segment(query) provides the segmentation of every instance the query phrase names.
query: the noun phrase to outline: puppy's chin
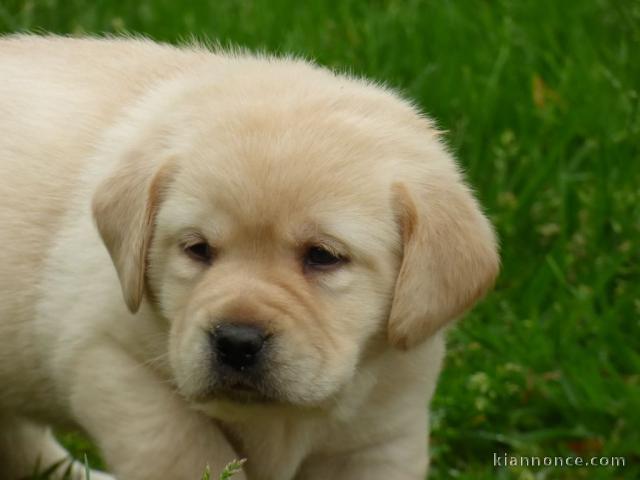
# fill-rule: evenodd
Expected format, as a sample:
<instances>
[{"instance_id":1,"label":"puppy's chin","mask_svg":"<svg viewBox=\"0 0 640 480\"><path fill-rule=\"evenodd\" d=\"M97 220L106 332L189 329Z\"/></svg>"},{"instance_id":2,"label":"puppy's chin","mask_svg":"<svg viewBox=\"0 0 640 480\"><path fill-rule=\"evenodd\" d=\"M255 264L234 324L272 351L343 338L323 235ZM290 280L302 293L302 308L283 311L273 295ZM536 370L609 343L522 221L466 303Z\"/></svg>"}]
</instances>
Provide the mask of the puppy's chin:
<instances>
[{"instance_id":1,"label":"puppy's chin","mask_svg":"<svg viewBox=\"0 0 640 480\"><path fill-rule=\"evenodd\" d=\"M305 405L263 395L255 391L230 390L223 389L213 392L207 396L191 402L192 407L210 417L229 422L245 422L253 418L269 418L275 415L286 413L287 415L306 416L321 414L327 408L320 405Z\"/></svg>"},{"instance_id":2,"label":"puppy's chin","mask_svg":"<svg viewBox=\"0 0 640 480\"><path fill-rule=\"evenodd\" d=\"M204 389L196 395L192 395L187 398L193 408L217 419L229 421L241 421L259 415L271 416L279 413L283 413L306 416L325 412L333 406L336 400L335 395L321 396L307 395L296 395L292 392L277 388L269 382L258 382L240 381L236 377L237 381L221 380Z\"/></svg>"},{"instance_id":3,"label":"puppy's chin","mask_svg":"<svg viewBox=\"0 0 640 480\"><path fill-rule=\"evenodd\" d=\"M236 383L232 385L228 384L208 388L203 392L190 398L190 402L196 405L202 405L210 403L222 402L233 403L239 406L250 406L256 404L263 405L287 403L275 392L263 388L259 388L243 383Z\"/></svg>"},{"instance_id":4,"label":"puppy's chin","mask_svg":"<svg viewBox=\"0 0 640 480\"><path fill-rule=\"evenodd\" d=\"M259 404L264 405L281 403L280 401L273 397L248 388L235 388L231 389L220 389L213 393L211 396L213 400L226 401L241 405L248 405Z\"/></svg>"}]
</instances>

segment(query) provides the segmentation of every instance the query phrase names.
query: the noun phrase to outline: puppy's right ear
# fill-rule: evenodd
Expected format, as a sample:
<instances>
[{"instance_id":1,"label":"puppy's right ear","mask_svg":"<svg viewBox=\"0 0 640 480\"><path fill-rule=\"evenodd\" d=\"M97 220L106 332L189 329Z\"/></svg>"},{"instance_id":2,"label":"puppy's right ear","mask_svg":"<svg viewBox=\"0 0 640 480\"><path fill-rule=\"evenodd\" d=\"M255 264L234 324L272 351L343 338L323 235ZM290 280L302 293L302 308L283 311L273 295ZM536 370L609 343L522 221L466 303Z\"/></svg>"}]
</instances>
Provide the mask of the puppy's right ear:
<instances>
[{"instance_id":1,"label":"puppy's right ear","mask_svg":"<svg viewBox=\"0 0 640 480\"><path fill-rule=\"evenodd\" d=\"M129 310L133 313L137 312L143 297L146 267L147 252L153 233L154 220L165 190L172 175L174 164L169 161L158 167L156 162L131 155L119 164L115 171L100 184L93 198L92 207L93 214L98 230L115 266L120 281L124 299Z\"/></svg>"}]
</instances>

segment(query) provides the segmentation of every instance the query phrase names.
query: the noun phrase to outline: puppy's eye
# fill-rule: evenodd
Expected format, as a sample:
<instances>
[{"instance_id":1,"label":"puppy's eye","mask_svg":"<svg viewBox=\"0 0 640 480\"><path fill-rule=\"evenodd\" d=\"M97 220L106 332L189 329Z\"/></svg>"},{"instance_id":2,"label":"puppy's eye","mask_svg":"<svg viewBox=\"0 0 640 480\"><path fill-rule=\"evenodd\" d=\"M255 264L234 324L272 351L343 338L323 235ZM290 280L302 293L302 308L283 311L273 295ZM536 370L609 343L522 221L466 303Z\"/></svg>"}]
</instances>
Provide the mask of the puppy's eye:
<instances>
[{"instance_id":1,"label":"puppy's eye","mask_svg":"<svg viewBox=\"0 0 640 480\"><path fill-rule=\"evenodd\" d=\"M213 249L208 243L204 241L199 242L184 246L184 252L192 259L203 263L210 264L212 260L213 256Z\"/></svg>"},{"instance_id":2,"label":"puppy's eye","mask_svg":"<svg viewBox=\"0 0 640 480\"><path fill-rule=\"evenodd\" d=\"M344 262L344 259L338 255L321 246L312 246L307 249L304 258L304 263L306 267L318 270L327 270Z\"/></svg>"}]
</instances>

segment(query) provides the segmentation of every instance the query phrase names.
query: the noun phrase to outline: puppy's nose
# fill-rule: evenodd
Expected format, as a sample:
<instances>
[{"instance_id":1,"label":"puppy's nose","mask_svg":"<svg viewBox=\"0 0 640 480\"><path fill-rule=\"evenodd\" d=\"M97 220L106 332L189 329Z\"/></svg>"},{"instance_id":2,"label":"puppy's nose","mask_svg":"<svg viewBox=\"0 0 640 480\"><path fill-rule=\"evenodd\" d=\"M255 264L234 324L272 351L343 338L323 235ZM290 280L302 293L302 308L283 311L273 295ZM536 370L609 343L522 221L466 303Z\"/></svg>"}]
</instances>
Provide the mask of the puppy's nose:
<instances>
[{"instance_id":1,"label":"puppy's nose","mask_svg":"<svg viewBox=\"0 0 640 480\"><path fill-rule=\"evenodd\" d=\"M258 361L259 354L263 347L266 337L265 331L258 327L250 325L229 323L224 323L217 326L212 335L213 346L219 363L230 367L236 370L243 370L246 368L253 367Z\"/></svg>"}]
</instances>

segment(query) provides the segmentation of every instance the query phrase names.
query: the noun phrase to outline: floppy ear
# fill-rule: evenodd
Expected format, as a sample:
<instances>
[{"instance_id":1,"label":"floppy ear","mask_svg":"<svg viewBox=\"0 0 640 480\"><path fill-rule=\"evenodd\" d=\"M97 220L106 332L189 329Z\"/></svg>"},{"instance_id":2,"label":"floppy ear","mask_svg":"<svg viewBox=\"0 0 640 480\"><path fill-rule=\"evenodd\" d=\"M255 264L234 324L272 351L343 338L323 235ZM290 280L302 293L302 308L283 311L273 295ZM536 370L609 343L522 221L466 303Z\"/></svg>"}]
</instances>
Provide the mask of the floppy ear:
<instances>
[{"instance_id":1,"label":"floppy ear","mask_svg":"<svg viewBox=\"0 0 640 480\"><path fill-rule=\"evenodd\" d=\"M169 162L158 168L155 163L143 158L129 158L118 166L116 170L100 184L93 198L92 206L93 214L100 235L109 252L117 272L126 304L132 314L138 311L143 296L145 277L147 251L151 241L155 216L159 206L163 192L173 171L173 164Z\"/></svg>"},{"instance_id":2,"label":"floppy ear","mask_svg":"<svg viewBox=\"0 0 640 480\"><path fill-rule=\"evenodd\" d=\"M402 232L403 246L403 257L397 281L389 319L388 332L390 343L398 348L407 349L427 338L469 308L492 286L499 269L499 261L496 242L491 225L482 213L471 193L456 173L432 177L423 184L409 186L403 183L394 184L393 191L395 206Z\"/></svg>"}]
</instances>

